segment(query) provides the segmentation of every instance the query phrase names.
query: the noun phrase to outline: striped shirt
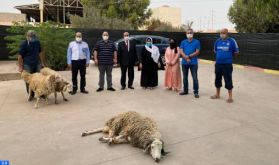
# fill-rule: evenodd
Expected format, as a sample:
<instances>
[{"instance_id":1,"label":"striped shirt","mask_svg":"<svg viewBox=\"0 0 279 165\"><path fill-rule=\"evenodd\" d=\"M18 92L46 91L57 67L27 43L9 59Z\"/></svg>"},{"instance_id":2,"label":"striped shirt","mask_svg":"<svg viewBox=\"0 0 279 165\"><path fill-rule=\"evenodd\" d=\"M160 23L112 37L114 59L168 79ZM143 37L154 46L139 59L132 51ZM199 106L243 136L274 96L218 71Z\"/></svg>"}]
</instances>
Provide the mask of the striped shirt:
<instances>
[{"instance_id":1,"label":"striped shirt","mask_svg":"<svg viewBox=\"0 0 279 165\"><path fill-rule=\"evenodd\" d=\"M114 42L113 42L109 40L106 43L104 40L100 40L102 41L97 42L95 46L94 51L97 51L97 57L99 65L113 65L113 61L114 53L116 50L116 48Z\"/></svg>"}]
</instances>

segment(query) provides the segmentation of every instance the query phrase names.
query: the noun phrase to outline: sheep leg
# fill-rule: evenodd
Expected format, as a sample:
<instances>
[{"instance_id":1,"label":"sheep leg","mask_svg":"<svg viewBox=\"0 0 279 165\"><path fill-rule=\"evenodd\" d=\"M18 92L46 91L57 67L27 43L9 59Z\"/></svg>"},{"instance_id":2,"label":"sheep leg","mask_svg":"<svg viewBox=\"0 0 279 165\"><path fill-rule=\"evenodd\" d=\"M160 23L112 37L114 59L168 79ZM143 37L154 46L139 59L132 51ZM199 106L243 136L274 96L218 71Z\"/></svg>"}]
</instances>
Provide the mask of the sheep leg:
<instances>
[{"instance_id":1,"label":"sheep leg","mask_svg":"<svg viewBox=\"0 0 279 165\"><path fill-rule=\"evenodd\" d=\"M109 134L108 137L111 138L115 137L115 131L111 130L109 130Z\"/></svg>"},{"instance_id":2,"label":"sheep leg","mask_svg":"<svg viewBox=\"0 0 279 165\"><path fill-rule=\"evenodd\" d=\"M32 101L33 97L32 96L32 91L30 87L29 86L28 97L28 101ZM29 84L28 83L28 85L29 85Z\"/></svg>"},{"instance_id":3,"label":"sheep leg","mask_svg":"<svg viewBox=\"0 0 279 165\"><path fill-rule=\"evenodd\" d=\"M128 137L124 135L120 135L111 139L113 140L111 142L110 140L108 144L119 144L128 143L129 142L127 138Z\"/></svg>"},{"instance_id":4,"label":"sheep leg","mask_svg":"<svg viewBox=\"0 0 279 165\"><path fill-rule=\"evenodd\" d=\"M104 132L104 133L108 131L108 127L106 126L104 127L95 129L91 131L86 131L81 134L82 137L90 135L97 133L99 133Z\"/></svg>"},{"instance_id":5,"label":"sheep leg","mask_svg":"<svg viewBox=\"0 0 279 165\"><path fill-rule=\"evenodd\" d=\"M68 100L65 96L63 92L61 92L62 96L64 101L68 101Z\"/></svg>"},{"instance_id":6,"label":"sheep leg","mask_svg":"<svg viewBox=\"0 0 279 165\"><path fill-rule=\"evenodd\" d=\"M57 92L54 92L55 100L55 104L58 104L57 97Z\"/></svg>"},{"instance_id":7,"label":"sheep leg","mask_svg":"<svg viewBox=\"0 0 279 165\"><path fill-rule=\"evenodd\" d=\"M99 139L100 142L105 143L111 144L113 140L113 139L115 136L115 131L111 130L108 131L109 135L108 136L104 136L100 138Z\"/></svg>"},{"instance_id":8,"label":"sheep leg","mask_svg":"<svg viewBox=\"0 0 279 165\"><path fill-rule=\"evenodd\" d=\"M37 96L37 100L34 107L35 108L37 109L38 108L38 104L40 100L40 98L41 97Z\"/></svg>"},{"instance_id":9,"label":"sheep leg","mask_svg":"<svg viewBox=\"0 0 279 165\"><path fill-rule=\"evenodd\" d=\"M48 96L45 96L45 104L48 105L49 104L48 100Z\"/></svg>"}]
</instances>

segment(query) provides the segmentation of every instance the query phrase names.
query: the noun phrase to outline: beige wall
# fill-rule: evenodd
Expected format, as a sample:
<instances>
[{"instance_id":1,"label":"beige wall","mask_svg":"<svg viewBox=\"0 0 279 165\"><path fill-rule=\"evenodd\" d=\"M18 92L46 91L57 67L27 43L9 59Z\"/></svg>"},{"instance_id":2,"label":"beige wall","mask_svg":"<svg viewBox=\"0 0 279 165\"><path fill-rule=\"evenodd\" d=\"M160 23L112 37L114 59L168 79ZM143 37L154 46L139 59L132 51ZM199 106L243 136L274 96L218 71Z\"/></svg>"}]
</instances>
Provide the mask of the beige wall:
<instances>
[{"instance_id":1,"label":"beige wall","mask_svg":"<svg viewBox=\"0 0 279 165\"><path fill-rule=\"evenodd\" d=\"M24 21L26 21L26 16L25 14L9 13L0 13L0 25L12 25L13 22Z\"/></svg>"},{"instance_id":2,"label":"beige wall","mask_svg":"<svg viewBox=\"0 0 279 165\"><path fill-rule=\"evenodd\" d=\"M162 21L166 22L170 22L174 27L181 26L182 22L182 13L180 8L166 6L162 6L157 8L152 9L152 13L153 12L151 17L153 18L160 19Z\"/></svg>"}]
</instances>

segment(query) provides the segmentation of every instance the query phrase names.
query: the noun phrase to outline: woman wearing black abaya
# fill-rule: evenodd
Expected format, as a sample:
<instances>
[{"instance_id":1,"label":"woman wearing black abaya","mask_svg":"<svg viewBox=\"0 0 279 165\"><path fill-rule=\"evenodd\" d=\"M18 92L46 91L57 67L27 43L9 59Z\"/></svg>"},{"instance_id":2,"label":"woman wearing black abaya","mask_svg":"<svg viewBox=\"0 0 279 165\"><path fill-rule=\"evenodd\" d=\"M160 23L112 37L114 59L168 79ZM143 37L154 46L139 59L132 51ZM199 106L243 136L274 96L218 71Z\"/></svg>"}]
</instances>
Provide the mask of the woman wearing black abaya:
<instances>
[{"instance_id":1,"label":"woman wearing black abaya","mask_svg":"<svg viewBox=\"0 0 279 165\"><path fill-rule=\"evenodd\" d=\"M140 63L139 67L141 70L141 87L143 87L143 89L148 89L146 88L153 89L157 86L158 86L158 67L160 67L160 65L159 61L160 55L158 47L152 44L152 38L150 37L149 36L146 40L146 44L143 48L140 58Z\"/></svg>"}]
</instances>

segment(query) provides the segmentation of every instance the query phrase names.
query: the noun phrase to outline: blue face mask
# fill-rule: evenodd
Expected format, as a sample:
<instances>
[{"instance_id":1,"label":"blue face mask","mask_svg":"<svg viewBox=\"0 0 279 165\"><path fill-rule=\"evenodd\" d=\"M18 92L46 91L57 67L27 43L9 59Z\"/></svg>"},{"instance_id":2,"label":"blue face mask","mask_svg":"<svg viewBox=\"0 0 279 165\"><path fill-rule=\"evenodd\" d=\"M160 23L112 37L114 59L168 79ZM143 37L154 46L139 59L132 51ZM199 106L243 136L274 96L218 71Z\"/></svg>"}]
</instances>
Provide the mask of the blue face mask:
<instances>
[{"instance_id":1,"label":"blue face mask","mask_svg":"<svg viewBox=\"0 0 279 165\"><path fill-rule=\"evenodd\" d=\"M38 39L35 37L30 37L29 40L29 42L34 42Z\"/></svg>"},{"instance_id":2,"label":"blue face mask","mask_svg":"<svg viewBox=\"0 0 279 165\"><path fill-rule=\"evenodd\" d=\"M153 46L152 45L152 43L150 42L146 42L146 45L149 47Z\"/></svg>"}]
</instances>

